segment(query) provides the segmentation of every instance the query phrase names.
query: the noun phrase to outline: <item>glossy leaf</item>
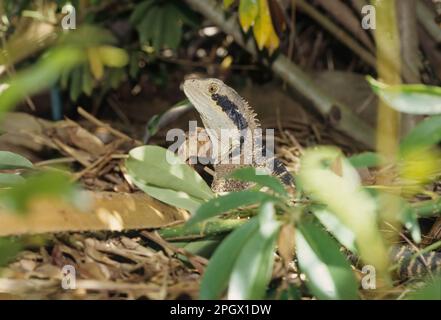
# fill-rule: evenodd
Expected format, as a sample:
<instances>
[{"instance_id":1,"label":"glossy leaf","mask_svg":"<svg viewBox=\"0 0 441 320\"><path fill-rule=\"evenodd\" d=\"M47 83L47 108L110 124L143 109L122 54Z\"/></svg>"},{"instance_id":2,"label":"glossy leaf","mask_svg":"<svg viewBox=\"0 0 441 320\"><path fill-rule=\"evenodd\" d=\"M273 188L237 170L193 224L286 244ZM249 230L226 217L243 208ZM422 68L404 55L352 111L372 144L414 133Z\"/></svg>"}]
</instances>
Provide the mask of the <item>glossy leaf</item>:
<instances>
[{"instance_id":1,"label":"glossy leaf","mask_svg":"<svg viewBox=\"0 0 441 320\"><path fill-rule=\"evenodd\" d=\"M22 156L18 154L7 151L0 151L0 170L9 170L26 168L28 169L33 167L32 163L29 160Z\"/></svg>"},{"instance_id":2,"label":"glossy leaf","mask_svg":"<svg viewBox=\"0 0 441 320\"><path fill-rule=\"evenodd\" d=\"M202 278L200 289L200 299L219 299L227 287L234 266L237 258L248 240L259 228L259 223L257 218L253 218L247 223L234 231L223 240L211 258Z\"/></svg>"},{"instance_id":3,"label":"glossy leaf","mask_svg":"<svg viewBox=\"0 0 441 320\"><path fill-rule=\"evenodd\" d=\"M277 199L265 193L256 191L248 190L242 190L244 191L233 192L223 196L218 197L207 202L202 205L191 218L187 223L188 225L192 225L213 217L217 215L229 212L231 210L250 205L262 203L263 201L267 201L272 200L277 201Z\"/></svg>"},{"instance_id":4,"label":"glossy leaf","mask_svg":"<svg viewBox=\"0 0 441 320\"><path fill-rule=\"evenodd\" d=\"M358 285L350 265L345 256L341 253L337 244L327 233L312 223L304 223L298 229L296 235L297 255L301 271L307 276L307 286L316 297L323 300L334 299L358 299Z\"/></svg>"},{"instance_id":5,"label":"glossy leaf","mask_svg":"<svg viewBox=\"0 0 441 320\"><path fill-rule=\"evenodd\" d=\"M17 174L14 174L0 173L0 187L8 187L16 185L24 182L25 180L24 178Z\"/></svg>"},{"instance_id":6,"label":"glossy leaf","mask_svg":"<svg viewBox=\"0 0 441 320\"><path fill-rule=\"evenodd\" d=\"M202 200L212 199L214 195L211 189L199 175L199 174L184 162L180 158L170 151L164 148L157 146L149 145L135 148L129 152L129 157L126 161L126 166L131 176L136 180L146 185L168 189L187 194L191 198L196 198Z\"/></svg>"},{"instance_id":7,"label":"glossy leaf","mask_svg":"<svg viewBox=\"0 0 441 320\"><path fill-rule=\"evenodd\" d=\"M402 141L400 145L400 151L401 155L412 152L414 150L418 151L435 145L441 141L441 115L430 117L420 122Z\"/></svg>"},{"instance_id":8,"label":"glossy leaf","mask_svg":"<svg viewBox=\"0 0 441 320\"><path fill-rule=\"evenodd\" d=\"M376 80L371 77L367 77L367 79L375 93L385 102L391 107L398 111L411 114L432 115L441 113L441 87L428 86L419 84L401 85L388 85Z\"/></svg>"},{"instance_id":9,"label":"glossy leaf","mask_svg":"<svg viewBox=\"0 0 441 320\"><path fill-rule=\"evenodd\" d=\"M240 300L263 299L265 295L268 284L271 279L274 256L274 250L280 225L275 219L275 213L274 204L267 202L261 206L258 218L259 220L259 228L248 240L241 251L235 264L230 278L228 290L228 299Z\"/></svg>"},{"instance_id":10,"label":"glossy leaf","mask_svg":"<svg viewBox=\"0 0 441 320\"><path fill-rule=\"evenodd\" d=\"M170 205L180 208L185 209L193 213L199 208L204 201L200 199L192 197L184 192L150 185L143 181L135 178L135 174L128 168L128 174L130 175L130 179L138 188L146 193L152 197Z\"/></svg>"}]
</instances>

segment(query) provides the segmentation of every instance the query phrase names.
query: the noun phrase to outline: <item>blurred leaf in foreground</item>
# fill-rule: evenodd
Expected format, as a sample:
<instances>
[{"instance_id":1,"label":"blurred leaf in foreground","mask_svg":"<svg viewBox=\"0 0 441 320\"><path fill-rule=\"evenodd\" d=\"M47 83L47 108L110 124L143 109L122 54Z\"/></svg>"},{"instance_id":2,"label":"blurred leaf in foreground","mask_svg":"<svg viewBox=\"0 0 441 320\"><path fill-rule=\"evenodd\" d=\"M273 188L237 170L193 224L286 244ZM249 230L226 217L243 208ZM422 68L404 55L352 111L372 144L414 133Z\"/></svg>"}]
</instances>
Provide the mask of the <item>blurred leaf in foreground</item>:
<instances>
[{"instance_id":1,"label":"blurred leaf in foreground","mask_svg":"<svg viewBox=\"0 0 441 320\"><path fill-rule=\"evenodd\" d=\"M420 288L415 291L408 294L406 298L410 300L441 300L441 276L439 276L434 278L430 278L426 280L424 285Z\"/></svg>"},{"instance_id":2,"label":"blurred leaf in foreground","mask_svg":"<svg viewBox=\"0 0 441 320\"><path fill-rule=\"evenodd\" d=\"M77 185L70 182L70 177L57 172L42 172L29 177L22 183L5 190L1 190L0 195L0 203L10 210L20 213L25 213L33 199L41 197L54 197L61 198L72 203L80 208L84 208L87 202Z\"/></svg>"},{"instance_id":3,"label":"blurred leaf in foreground","mask_svg":"<svg viewBox=\"0 0 441 320\"><path fill-rule=\"evenodd\" d=\"M40 59L41 60L31 67L18 73L11 78L7 89L0 93L0 115L5 112L13 108L27 96L40 92L42 90L51 86L56 82L63 71L70 69L82 62L85 57L82 50L72 47L62 47L54 49L49 53Z\"/></svg>"},{"instance_id":4,"label":"blurred leaf in foreground","mask_svg":"<svg viewBox=\"0 0 441 320\"><path fill-rule=\"evenodd\" d=\"M22 246L20 242L16 239L10 238L0 238L0 267L4 266L5 265L20 251Z\"/></svg>"},{"instance_id":5,"label":"blurred leaf in foreground","mask_svg":"<svg viewBox=\"0 0 441 320\"><path fill-rule=\"evenodd\" d=\"M431 115L441 113L441 87L429 86L419 84L401 85L388 85L376 80L369 76L367 80L370 84L374 92L385 102L391 107L400 112L412 114Z\"/></svg>"},{"instance_id":6,"label":"blurred leaf in foreground","mask_svg":"<svg viewBox=\"0 0 441 320\"><path fill-rule=\"evenodd\" d=\"M303 189L313 200L317 201L321 204L326 205L328 210L336 215L343 225L354 233L358 250L363 261L376 267L378 273L387 277L388 258L387 250L382 238L377 222L377 205L374 199L362 188L360 178L357 172L343 156L338 149L330 147L319 147L321 148L311 149L306 151L301 160L301 169L298 176L298 179ZM341 159L341 174L336 174L330 167L337 159Z\"/></svg>"}]
</instances>

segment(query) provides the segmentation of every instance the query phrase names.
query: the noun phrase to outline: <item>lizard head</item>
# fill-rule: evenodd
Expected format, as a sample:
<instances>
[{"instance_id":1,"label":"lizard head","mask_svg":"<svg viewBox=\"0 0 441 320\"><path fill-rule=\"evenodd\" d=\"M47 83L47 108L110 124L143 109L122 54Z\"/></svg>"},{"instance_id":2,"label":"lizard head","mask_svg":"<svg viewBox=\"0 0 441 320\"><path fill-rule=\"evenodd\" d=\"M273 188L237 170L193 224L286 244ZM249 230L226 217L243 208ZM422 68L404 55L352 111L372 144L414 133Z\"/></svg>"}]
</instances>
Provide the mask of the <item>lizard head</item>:
<instances>
[{"instance_id":1,"label":"lizard head","mask_svg":"<svg viewBox=\"0 0 441 320\"><path fill-rule=\"evenodd\" d=\"M236 91L225 84L219 79L210 78L208 79L189 79L184 82L183 88L186 95L199 113L206 128L219 132L223 129L240 130L248 129L248 122L244 112L246 103Z\"/></svg>"}]
</instances>

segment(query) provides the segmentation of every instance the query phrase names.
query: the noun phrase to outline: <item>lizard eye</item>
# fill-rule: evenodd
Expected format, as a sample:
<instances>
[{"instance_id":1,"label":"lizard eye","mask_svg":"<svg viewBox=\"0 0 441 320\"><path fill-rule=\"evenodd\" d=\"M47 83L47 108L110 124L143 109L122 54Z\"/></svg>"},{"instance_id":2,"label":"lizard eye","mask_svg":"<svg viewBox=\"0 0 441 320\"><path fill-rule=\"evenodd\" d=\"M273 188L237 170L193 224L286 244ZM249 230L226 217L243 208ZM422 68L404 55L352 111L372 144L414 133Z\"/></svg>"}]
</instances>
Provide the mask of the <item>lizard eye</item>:
<instances>
[{"instance_id":1,"label":"lizard eye","mask_svg":"<svg viewBox=\"0 0 441 320\"><path fill-rule=\"evenodd\" d=\"M212 94L216 94L218 92L219 88L217 84L213 83L211 83L208 88L209 93Z\"/></svg>"}]
</instances>

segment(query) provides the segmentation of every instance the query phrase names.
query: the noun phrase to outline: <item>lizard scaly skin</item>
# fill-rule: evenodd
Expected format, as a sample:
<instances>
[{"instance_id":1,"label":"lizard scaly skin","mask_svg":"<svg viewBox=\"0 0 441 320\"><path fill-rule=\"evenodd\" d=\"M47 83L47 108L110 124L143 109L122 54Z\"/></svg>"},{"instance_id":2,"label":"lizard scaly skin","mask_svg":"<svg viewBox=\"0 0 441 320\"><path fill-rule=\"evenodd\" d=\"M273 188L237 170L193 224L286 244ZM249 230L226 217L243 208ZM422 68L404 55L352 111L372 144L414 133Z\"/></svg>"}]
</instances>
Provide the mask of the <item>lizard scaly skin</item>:
<instances>
[{"instance_id":1,"label":"lizard scaly skin","mask_svg":"<svg viewBox=\"0 0 441 320\"><path fill-rule=\"evenodd\" d=\"M233 133L233 144L226 154L221 154L221 159L231 158L231 152L236 148L242 146L243 142L242 136L254 140L254 132L261 127L255 113L248 104L236 91L217 79L189 79L184 82L184 92L199 113L212 144L221 144L221 130L227 130ZM414 253L408 246L393 246L390 254L392 263L399 263L399 268L397 274L399 278L404 279L415 277L420 277L429 272L441 272L441 253L437 252L426 253L415 259L411 259ZM251 152L253 161L247 164L256 167L267 167L265 163L257 163L255 159L258 152L262 152L260 148L244 149L240 148L242 161L238 164L226 164L218 163L214 165L215 173L212 188L214 192L226 192L242 190L250 186L246 183L225 178L231 173L244 165L242 160ZM294 179L279 160L272 157L267 159L267 163L273 160L270 173L278 177L286 186L293 186ZM250 135L242 134L246 130Z\"/></svg>"},{"instance_id":2,"label":"lizard scaly skin","mask_svg":"<svg viewBox=\"0 0 441 320\"><path fill-rule=\"evenodd\" d=\"M257 133L260 129L260 124L254 112L248 104L236 91L217 79L189 79L184 82L184 92L199 113L203 123L212 143L218 146L219 156L219 161L214 164L215 174L212 189L216 192L223 192L236 191L247 188L250 184L225 178L239 167L250 166L265 169L269 169L269 173L278 177L287 186L293 187L293 177L284 166L281 161L273 157L269 157L260 162L256 159L261 159L262 147L258 140ZM221 136L227 130L233 143L225 149L227 152L222 153L222 147L226 147ZM232 154L239 149L238 157L239 161L235 163L231 162ZM248 141L252 147L246 148Z\"/></svg>"}]
</instances>

